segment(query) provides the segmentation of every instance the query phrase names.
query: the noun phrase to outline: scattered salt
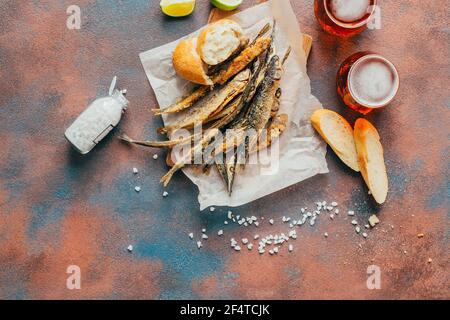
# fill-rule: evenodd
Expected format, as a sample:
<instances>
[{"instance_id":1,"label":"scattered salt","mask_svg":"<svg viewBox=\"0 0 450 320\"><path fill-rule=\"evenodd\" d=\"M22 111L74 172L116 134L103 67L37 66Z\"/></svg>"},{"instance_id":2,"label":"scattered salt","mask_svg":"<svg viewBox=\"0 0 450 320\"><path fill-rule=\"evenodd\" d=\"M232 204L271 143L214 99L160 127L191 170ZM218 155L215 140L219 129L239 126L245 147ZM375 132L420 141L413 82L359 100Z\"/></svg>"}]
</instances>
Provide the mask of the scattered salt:
<instances>
[{"instance_id":1,"label":"scattered salt","mask_svg":"<svg viewBox=\"0 0 450 320\"><path fill-rule=\"evenodd\" d=\"M380 221L376 215L372 215L370 216L368 221L371 227L375 227Z\"/></svg>"}]
</instances>

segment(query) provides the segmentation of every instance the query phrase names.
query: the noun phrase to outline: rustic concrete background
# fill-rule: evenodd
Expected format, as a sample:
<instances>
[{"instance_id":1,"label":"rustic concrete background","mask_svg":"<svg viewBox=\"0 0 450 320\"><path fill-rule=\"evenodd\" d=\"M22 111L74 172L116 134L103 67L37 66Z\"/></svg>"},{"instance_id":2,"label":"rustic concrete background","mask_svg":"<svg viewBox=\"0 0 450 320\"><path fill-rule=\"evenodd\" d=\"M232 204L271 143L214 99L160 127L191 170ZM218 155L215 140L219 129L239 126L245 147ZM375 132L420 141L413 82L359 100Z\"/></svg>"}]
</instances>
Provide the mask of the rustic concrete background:
<instances>
[{"instance_id":1,"label":"rustic concrete background","mask_svg":"<svg viewBox=\"0 0 450 320\"><path fill-rule=\"evenodd\" d=\"M178 20L162 16L157 0L113 1L13 1L5 0L0 11L0 139L2 146L0 159L0 298L17 299L141 298L160 299L198 298L349 299L449 298L449 202L448 148L449 126L449 8L438 1L424 0L382 1L382 28L348 40L337 39L322 32L314 17L312 1L291 1L303 30L315 37L309 64L313 93L328 107L343 113L352 123L358 115L342 106L335 91L335 73L340 63L354 51L374 49L395 62L401 76L401 89L395 101L386 109L367 116L379 129L385 149L390 185L387 203L381 207L374 205L359 175L352 173L330 152L327 157L331 174L318 176L233 211L237 214L280 218L284 215L297 215L300 207L318 200L339 201L343 210L355 208L360 222L376 212L382 223L364 240L354 232L349 219L342 214L333 221L322 216L315 228L301 227L293 254L286 254L286 248L276 257L247 252L235 253L229 246L229 238L253 237L254 229L223 225L227 210L221 207L213 213L199 212L195 188L182 173L175 175L164 200L158 180L167 171L162 150L158 161L153 160L149 151L124 145L115 137L122 130L133 136L157 138L155 130L162 122L148 110L156 104L138 57L140 52L172 41L204 25L211 9L207 1L199 1L193 15ZM121 87L128 88L131 104L118 129L87 156L82 157L71 150L63 135L65 129L92 99L105 93L113 75L117 75ZM66 290L66 267L71 264L80 265L82 272L82 290ZM81 6L82 30L67 30L65 8L74 3ZM382 290L367 290L365 269L372 264L380 266L382 273ZM186 235L192 231L197 233L205 226L211 236L200 251ZM284 231L279 222L277 228L262 225L258 233ZM222 227L226 236L219 238L213 235ZM132 190L137 183L143 186L140 195ZM141 173L135 177L130 170L136 165ZM125 250L130 243L135 247L132 255ZM424 238L418 240L417 233L424 233ZM245 1L246 8L254 1Z\"/></svg>"}]
</instances>

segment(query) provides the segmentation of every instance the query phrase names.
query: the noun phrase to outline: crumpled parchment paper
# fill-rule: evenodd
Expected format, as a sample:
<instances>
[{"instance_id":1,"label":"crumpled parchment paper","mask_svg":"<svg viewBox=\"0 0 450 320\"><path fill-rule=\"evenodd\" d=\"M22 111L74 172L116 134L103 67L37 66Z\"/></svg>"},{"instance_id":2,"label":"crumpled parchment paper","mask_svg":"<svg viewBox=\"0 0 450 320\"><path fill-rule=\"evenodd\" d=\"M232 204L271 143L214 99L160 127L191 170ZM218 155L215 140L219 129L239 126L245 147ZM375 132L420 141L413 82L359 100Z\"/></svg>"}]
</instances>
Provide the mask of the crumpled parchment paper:
<instances>
[{"instance_id":1,"label":"crumpled parchment paper","mask_svg":"<svg viewBox=\"0 0 450 320\"><path fill-rule=\"evenodd\" d=\"M243 171L239 171L236 177L232 195L228 195L224 182L214 167L207 176L187 166L183 171L199 188L198 198L201 210L209 206L239 206L250 202L319 174L328 173L325 157L327 147L315 133L310 123L310 115L322 106L318 99L311 94L310 80L306 72L306 59L299 25L291 6L288 0L272 0L233 15L230 19L237 21L243 28L247 36L253 39L263 26L275 18L277 22L275 41L275 51L281 58L290 44L293 50L285 64L281 84L282 94L279 114L286 113L289 117L289 125L277 142L272 145L271 154L276 155L278 151L277 161L267 162L273 156L267 155L256 164L248 164ZM193 85L178 77L172 66L172 52L180 40L176 41L142 53L140 58L147 76L161 108L169 106L190 91ZM163 120L167 124L174 120L173 116L164 116ZM186 37L191 37L197 35L199 30ZM251 160L255 161L256 154L251 156Z\"/></svg>"}]
</instances>

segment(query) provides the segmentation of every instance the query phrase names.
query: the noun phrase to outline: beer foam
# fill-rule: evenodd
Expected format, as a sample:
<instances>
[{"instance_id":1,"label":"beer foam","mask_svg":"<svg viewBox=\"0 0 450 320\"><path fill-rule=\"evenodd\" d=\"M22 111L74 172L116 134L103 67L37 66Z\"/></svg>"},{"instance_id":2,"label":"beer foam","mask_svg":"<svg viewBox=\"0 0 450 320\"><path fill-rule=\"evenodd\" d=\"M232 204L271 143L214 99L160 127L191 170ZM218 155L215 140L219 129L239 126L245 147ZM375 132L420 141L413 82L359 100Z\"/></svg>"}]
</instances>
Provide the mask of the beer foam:
<instances>
[{"instance_id":1,"label":"beer foam","mask_svg":"<svg viewBox=\"0 0 450 320\"><path fill-rule=\"evenodd\" d=\"M339 20L345 22L353 22L358 20L364 17L368 13L367 10L370 4L370 0L331 0L331 6L332 14Z\"/></svg>"},{"instance_id":2,"label":"beer foam","mask_svg":"<svg viewBox=\"0 0 450 320\"><path fill-rule=\"evenodd\" d=\"M377 105L381 104L391 96L395 87L395 76L389 65L375 58L373 58L355 66L354 70L352 70L351 81L351 88L355 97L366 105Z\"/></svg>"}]
</instances>

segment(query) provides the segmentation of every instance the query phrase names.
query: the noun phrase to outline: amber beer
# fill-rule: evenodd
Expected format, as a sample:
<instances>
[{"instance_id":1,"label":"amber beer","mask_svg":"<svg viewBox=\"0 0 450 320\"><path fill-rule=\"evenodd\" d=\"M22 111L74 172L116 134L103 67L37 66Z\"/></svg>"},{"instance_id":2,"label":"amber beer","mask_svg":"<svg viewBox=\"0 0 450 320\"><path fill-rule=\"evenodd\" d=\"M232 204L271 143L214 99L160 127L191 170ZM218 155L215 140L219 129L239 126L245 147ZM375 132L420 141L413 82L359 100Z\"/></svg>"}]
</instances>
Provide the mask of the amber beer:
<instances>
[{"instance_id":1,"label":"amber beer","mask_svg":"<svg viewBox=\"0 0 450 320\"><path fill-rule=\"evenodd\" d=\"M367 25L374 14L377 3L377 0L315 0L315 14L317 19L324 30L331 34L343 37L349 37L357 34L367 29Z\"/></svg>"},{"instance_id":2,"label":"amber beer","mask_svg":"<svg viewBox=\"0 0 450 320\"><path fill-rule=\"evenodd\" d=\"M343 101L347 106L363 114L367 114L375 109L383 107L390 103L397 93L399 86L399 75L394 65L385 58L378 54L367 51L365 52L359 52L352 55L343 62L337 74L337 90Z\"/></svg>"}]
</instances>

